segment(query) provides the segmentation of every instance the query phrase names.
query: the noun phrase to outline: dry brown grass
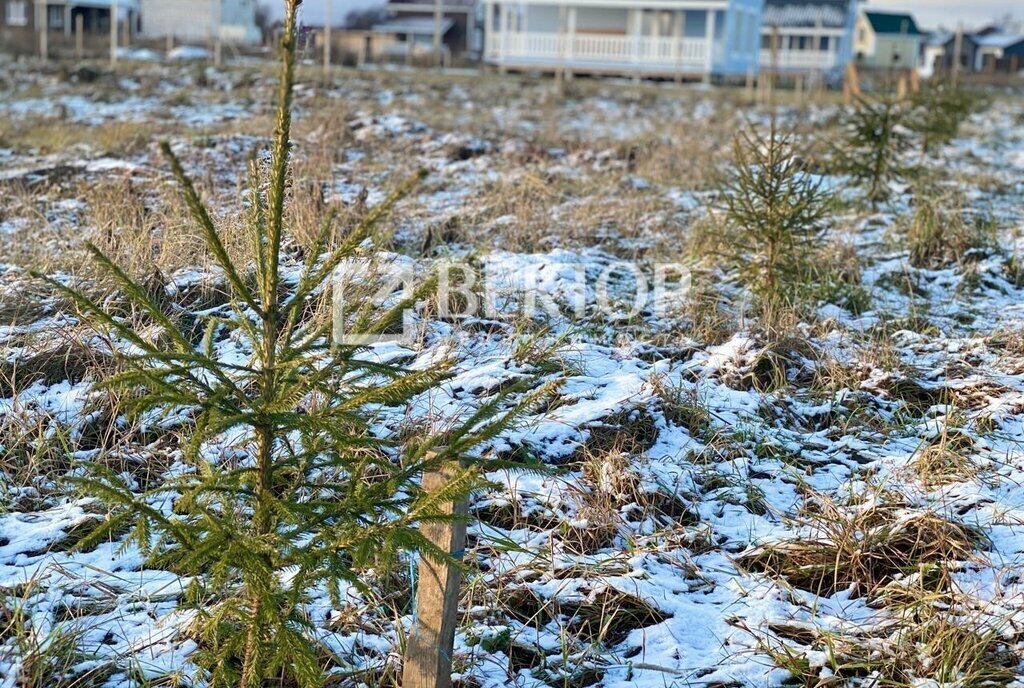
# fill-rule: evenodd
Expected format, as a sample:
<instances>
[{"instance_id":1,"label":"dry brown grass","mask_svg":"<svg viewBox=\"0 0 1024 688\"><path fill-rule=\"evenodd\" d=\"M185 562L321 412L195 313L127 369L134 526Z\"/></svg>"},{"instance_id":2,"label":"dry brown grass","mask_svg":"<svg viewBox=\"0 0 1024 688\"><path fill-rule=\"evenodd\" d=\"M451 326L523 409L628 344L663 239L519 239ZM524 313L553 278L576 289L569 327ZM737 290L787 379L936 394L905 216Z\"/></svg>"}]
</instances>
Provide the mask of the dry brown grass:
<instances>
[{"instance_id":1,"label":"dry brown grass","mask_svg":"<svg viewBox=\"0 0 1024 688\"><path fill-rule=\"evenodd\" d=\"M757 547L744 553L740 559L744 566L783 579L791 585L821 595L830 595L852 587L858 595L874 596L887 583L926 567L971 560L984 541L979 532L933 511L910 509L901 504L896 496L883 493L862 506L842 507L821 495L801 518L794 519L794 524L808 531L805 536Z\"/></svg>"}]
</instances>

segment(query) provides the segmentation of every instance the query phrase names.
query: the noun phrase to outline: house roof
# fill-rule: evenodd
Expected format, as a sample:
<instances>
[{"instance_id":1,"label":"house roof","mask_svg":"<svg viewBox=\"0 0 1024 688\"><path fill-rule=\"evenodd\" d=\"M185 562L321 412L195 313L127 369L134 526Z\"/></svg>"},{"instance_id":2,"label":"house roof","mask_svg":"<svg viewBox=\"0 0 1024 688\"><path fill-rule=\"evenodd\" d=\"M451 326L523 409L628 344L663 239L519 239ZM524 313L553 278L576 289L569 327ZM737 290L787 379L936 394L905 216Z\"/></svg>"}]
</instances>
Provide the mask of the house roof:
<instances>
[{"instance_id":1,"label":"house roof","mask_svg":"<svg viewBox=\"0 0 1024 688\"><path fill-rule=\"evenodd\" d=\"M876 34L885 34L924 35L917 26L913 16L908 13L894 13L871 11L864 11L865 16Z\"/></svg>"},{"instance_id":2,"label":"house roof","mask_svg":"<svg viewBox=\"0 0 1024 688\"><path fill-rule=\"evenodd\" d=\"M989 34L981 36L976 36L975 41L979 46L984 47L1006 48L1017 44L1024 41L1024 35L1018 34Z\"/></svg>"},{"instance_id":3,"label":"house roof","mask_svg":"<svg viewBox=\"0 0 1024 688\"><path fill-rule=\"evenodd\" d=\"M817 26L819 22L823 27L832 28L841 28L846 26L851 0L766 0L763 12L763 26L796 27L812 27Z\"/></svg>"},{"instance_id":4,"label":"house roof","mask_svg":"<svg viewBox=\"0 0 1024 688\"><path fill-rule=\"evenodd\" d=\"M405 17L391 20L373 26L372 31L380 33L387 33L421 35L434 35L434 21L432 17ZM455 22L449 18L443 18L441 25L441 31L442 35L452 28Z\"/></svg>"}]
</instances>

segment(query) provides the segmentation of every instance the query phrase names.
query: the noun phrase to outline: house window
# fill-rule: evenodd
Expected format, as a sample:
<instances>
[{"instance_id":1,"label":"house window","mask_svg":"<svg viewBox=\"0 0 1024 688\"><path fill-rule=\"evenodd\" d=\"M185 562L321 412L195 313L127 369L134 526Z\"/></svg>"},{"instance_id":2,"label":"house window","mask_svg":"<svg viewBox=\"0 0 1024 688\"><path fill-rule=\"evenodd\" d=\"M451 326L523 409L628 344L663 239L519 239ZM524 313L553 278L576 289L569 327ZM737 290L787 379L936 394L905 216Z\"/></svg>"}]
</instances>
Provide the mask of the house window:
<instances>
[{"instance_id":1,"label":"house window","mask_svg":"<svg viewBox=\"0 0 1024 688\"><path fill-rule=\"evenodd\" d=\"M830 48L830 44L831 36L823 36L819 38L820 42L820 50L824 51L828 51Z\"/></svg>"},{"instance_id":2,"label":"house window","mask_svg":"<svg viewBox=\"0 0 1024 688\"><path fill-rule=\"evenodd\" d=\"M6 6L5 23L10 26L26 26L28 22L27 7L27 0L9 0Z\"/></svg>"},{"instance_id":3,"label":"house window","mask_svg":"<svg viewBox=\"0 0 1024 688\"><path fill-rule=\"evenodd\" d=\"M64 10L63 6L48 6L47 11L47 26L51 29L60 29L64 28Z\"/></svg>"}]
</instances>

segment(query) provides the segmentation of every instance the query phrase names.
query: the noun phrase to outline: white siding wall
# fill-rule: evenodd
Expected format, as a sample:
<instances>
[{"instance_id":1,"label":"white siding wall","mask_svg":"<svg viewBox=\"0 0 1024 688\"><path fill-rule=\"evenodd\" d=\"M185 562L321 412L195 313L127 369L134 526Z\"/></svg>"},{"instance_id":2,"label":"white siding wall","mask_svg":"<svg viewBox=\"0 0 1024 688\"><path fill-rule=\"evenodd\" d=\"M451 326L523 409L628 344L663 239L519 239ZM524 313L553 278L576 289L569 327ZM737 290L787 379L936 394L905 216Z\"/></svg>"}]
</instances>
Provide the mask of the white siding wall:
<instances>
[{"instance_id":1,"label":"white siding wall","mask_svg":"<svg viewBox=\"0 0 1024 688\"><path fill-rule=\"evenodd\" d=\"M576 29L578 33L585 33L589 31L608 33L625 33L627 29L627 17L628 13L627 9L611 8L582 7L578 9Z\"/></svg>"},{"instance_id":2,"label":"white siding wall","mask_svg":"<svg viewBox=\"0 0 1024 688\"><path fill-rule=\"evenodd\" d=\"M179 39L191 41L204 41L217 34L218 18L221 37L226 40L237 41L253 41L259 39L258 29L255 25L255 0L141 0L142 35L148 37L159 37L172 35Z\"/></svg>"},{"instance_id":3,"label":"white siding wall","mask_svg":"<svg viewBox=\"0 0 1024 688\"><path fill-rule=\"evenodd\" d=\"M532 32L555 33L559 32L559 11L557 7L544 5L534 5L527 8L527 25L526 30Z\"/></svg>"}]
</instances>

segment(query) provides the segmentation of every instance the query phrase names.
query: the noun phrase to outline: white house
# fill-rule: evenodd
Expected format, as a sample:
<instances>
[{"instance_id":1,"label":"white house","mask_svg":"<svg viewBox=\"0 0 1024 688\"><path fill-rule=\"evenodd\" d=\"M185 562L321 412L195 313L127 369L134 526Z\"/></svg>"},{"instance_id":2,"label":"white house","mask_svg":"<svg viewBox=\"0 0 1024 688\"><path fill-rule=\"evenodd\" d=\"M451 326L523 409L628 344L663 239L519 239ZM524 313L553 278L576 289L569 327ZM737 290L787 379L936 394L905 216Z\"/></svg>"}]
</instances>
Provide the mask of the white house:
<instances>
[{"instance_id":1,"label":"white house","mask_svg":"<svg viewBox=\"0 0 1024 688\"><path fill-rule=\"evenodd\" d=\"M219 37L222 41L239 42L258 42L262 37L256 21L257 0L141 0L141 30L143 37L171 37L186 41L205 41Z\"/></svg>"},{"instance_id":2,"label":"white house","mask_svg":"<svg viewBox=\"0 0 1024 688\"><path fill-rule=\"evenodd\" d=\"M854 30L857 17L857 0L766 0L762 18L760 62L761 68L789 72L819 73L843 69L852 58Z\"/></svg>"},{"instance_id":3,"label":"white house","mask_svg":"<svg viewBox=\"0 0 1024 688\"><path fill-rule=\"evenodd\" d=\"M757 69L762 0L484 0L485 58L486 63L509 69L621 74L637 76L687 76L708 79L712 76L742 75Z\"/></svg>"}]
</instances>

